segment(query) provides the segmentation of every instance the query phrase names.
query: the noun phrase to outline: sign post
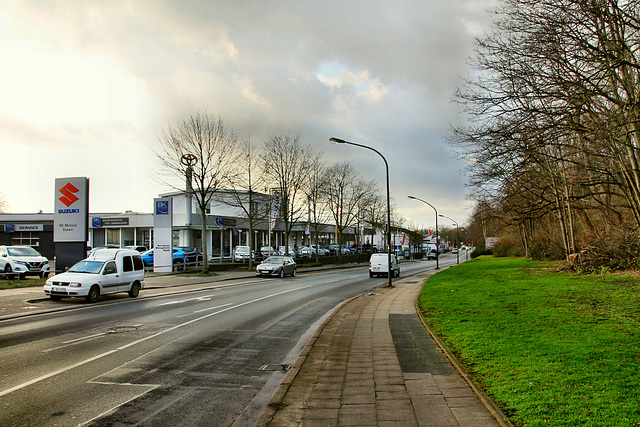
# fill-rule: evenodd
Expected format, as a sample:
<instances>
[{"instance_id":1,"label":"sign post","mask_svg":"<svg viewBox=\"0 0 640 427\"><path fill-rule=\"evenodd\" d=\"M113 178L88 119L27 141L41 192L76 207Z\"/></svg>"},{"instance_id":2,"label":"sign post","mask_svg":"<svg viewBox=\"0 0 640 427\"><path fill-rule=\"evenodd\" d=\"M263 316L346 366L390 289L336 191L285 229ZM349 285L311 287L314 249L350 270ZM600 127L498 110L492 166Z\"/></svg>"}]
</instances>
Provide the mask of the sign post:
<instances>
[{"instance_id":1,"label":"sign post","mask_svg":"<svg viewBox=\"0 0 640 427\"><path fill-rule=\"evenodd\" d=\"M54 223L55 267L57 272L64 271L87 256L89 205L89 179L85 177L73 177L71 178L57 178L55 182Z\"/></svg>"},{"instance_id":2,"label":"sign post","mask_svg":"<svg viewBox=\"0 0 640 427\"><path fill-rule=\"evenodd\" d=\"M172 272L173 263L172 226L172 198L155 198L154 203L154 272L164 273L168 272Z\"/></svg>"}]
</instances>

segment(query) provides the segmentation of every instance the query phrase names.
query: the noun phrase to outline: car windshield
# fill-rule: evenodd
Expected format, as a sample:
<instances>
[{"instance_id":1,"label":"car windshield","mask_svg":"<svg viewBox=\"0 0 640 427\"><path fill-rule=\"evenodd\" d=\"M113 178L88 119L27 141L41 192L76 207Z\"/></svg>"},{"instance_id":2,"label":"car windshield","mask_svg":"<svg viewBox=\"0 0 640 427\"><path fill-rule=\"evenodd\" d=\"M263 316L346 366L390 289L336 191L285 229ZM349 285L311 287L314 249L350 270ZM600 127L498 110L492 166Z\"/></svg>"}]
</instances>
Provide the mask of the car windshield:
<instances>
[{"instance_id":1,"label":"car windshield","mask_svg":"<svg viewBox=\"0 0 640 427\"><path fill-rule=\"evenodd\" d=\"M270 257L263 261L264 264L283 264L285 260L285 258L283 257Z\"/></svg>"},{"instance_id":2,"label":"car windshield","mask_svg":"<svg viewBox=\"0 0 640 427\"><path fill-rule=\"evenodd\" d=\"M86 260L78 263L71 267L67 272L78 273L82 273L99 274L105 262L99 261L90 261Z\"/></svg>"},{"instance_id":3,"label":"car windshield","mask_svg":"<svg viewBox=\"0 0 640 427\"><path fill-rule=\"evenodd\" d=\"M40 255L37 251L30 247L9 247L8 246L7 251L10 256L40 256Z\"/></svg>"},{"instance_id":4,"label":"car windshield","mask_svg":"<svg viewBox=\"0 0 640 427\"><path fill-rule=\"evenodd\" d=\"M236 247L236 252L247 252L247 253L249 252L249 248L247 247Z\"/></svg>"}]
</instances>

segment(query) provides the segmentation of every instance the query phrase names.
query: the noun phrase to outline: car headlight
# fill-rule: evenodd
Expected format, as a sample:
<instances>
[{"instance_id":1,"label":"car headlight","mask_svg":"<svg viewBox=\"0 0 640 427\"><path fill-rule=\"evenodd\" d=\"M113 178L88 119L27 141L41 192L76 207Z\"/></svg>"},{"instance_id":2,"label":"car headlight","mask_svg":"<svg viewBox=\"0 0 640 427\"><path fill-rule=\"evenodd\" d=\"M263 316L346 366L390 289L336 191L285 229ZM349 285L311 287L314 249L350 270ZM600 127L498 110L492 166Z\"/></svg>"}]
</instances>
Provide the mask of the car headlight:
<instances>
[{"instance_id":1,"label":"car headlight","mask_svg":"<svg viewBox=\"0 0 640 427\"><path fill-rule=\"evenodd\" d=\"M14 262L17 264L23 265L27 266L25 265L28 265L28 263L24 261L15 260Z\"/></svg>"}]
</instances>

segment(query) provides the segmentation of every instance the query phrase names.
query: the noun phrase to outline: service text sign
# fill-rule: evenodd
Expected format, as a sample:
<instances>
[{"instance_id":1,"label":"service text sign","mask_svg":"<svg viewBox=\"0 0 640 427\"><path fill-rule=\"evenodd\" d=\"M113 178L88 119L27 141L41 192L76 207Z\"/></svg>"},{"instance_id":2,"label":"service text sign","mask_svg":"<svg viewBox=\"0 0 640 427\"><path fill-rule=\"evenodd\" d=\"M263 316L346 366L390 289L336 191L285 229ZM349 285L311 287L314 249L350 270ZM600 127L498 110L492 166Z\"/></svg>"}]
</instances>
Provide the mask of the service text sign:
<instances>
[{"instance_id":1,"label":"service text sign","mask_svg":"<svg viewBox=\"0 0 640 427\"><path fill-rule=\"evenodd\" d=\"M75 177L71 178L56 178L55 183L54 220L54 242L86 242L88 237L88 202L89 180L85 177Z\"/></svg>"}]
</instances>

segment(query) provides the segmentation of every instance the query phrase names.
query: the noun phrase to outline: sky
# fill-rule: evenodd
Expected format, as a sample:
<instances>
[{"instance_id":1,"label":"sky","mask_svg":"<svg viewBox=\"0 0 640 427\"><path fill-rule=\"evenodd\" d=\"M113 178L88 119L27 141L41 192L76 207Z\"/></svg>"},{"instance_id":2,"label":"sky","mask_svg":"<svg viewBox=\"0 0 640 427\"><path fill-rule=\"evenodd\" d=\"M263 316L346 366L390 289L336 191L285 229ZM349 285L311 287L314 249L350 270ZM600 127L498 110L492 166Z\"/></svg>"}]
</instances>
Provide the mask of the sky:
<instances>
[{"instance_id":1,"label":"sky","mask_svg":"<svg viewBox=\"0 0 640 427\"><path fill-rule=\"evenodd\" d=\"M412 195L428 202L463 226L472 212L465 175L466 162L447 141L452 127L465 122L459 106L451 100L467 75L475 39L488 31L489 15L497 0L249 0L245 1L199 0L9 0L0 5L0 150L2 177L0 195L11 213L53 212L55 178L83 176L90 179L90 212L152 212L153 198L171 190L154 179L159 166L153 150L163 129L201 111L219 117L229 127L258 145L274 134L300 135L302 143L321 153L328 165L348 159L364 178L378 181L383 195L386 190L384 161L372 151L352 146L329 144L330 136L377 148L388 161L392 202L407 224L426 229L436 222L433 208L406 197Z\"/></svg>"}]
</instances>

